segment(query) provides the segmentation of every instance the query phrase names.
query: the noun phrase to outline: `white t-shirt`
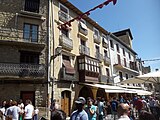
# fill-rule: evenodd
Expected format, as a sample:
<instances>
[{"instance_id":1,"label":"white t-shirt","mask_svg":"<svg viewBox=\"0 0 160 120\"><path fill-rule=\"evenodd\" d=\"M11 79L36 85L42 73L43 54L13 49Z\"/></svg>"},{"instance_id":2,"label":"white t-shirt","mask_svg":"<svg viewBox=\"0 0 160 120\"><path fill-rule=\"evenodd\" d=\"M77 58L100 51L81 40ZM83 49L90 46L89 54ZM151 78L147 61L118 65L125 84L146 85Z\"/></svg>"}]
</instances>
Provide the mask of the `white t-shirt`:
<instances>
[{"instance_id":1,"label":"white t-shirt","mask_svg":"<svg viewBox=\"0 0 160 120\"><path fill-rule=\"evenodd\" d=\"M117 120L130 120L130 119L127 115L124 115L120 116L121 117Z\"/></svg>"},{"instance_id":2,"label":"white t-shirt","mask_svg":"<svg viewBox=\"0 0 160 120\"><path fill-rule=\"evenodd\" d=\"M33 114L34 109L33 105L29 104L25 107L25 114L24 119L31 119Z\"/></svg>"},{"instance_id":3,"label":"white t-shirt","mask_svg":"<svg viewBox=\"0 0 160 120\"><path fill-rule=\"evenodd\" d=\"M12 120L19 120L19 114L21 110L20 109L18 106L13 106L10 108L12 112Z\"/></svg>"}]
</instances>

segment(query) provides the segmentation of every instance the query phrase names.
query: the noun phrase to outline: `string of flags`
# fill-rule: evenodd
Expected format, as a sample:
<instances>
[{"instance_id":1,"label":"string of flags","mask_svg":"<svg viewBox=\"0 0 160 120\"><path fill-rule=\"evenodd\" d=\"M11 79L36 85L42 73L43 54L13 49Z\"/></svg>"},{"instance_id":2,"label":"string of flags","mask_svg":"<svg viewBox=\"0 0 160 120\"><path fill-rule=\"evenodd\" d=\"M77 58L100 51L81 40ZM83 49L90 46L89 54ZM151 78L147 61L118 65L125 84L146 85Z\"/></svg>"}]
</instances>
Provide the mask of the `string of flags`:
<instances>
[{"instance_id":1,"label":"string of flags","mask_svg":"<svg viewBox=\"0 0 160 120\"><path fill-rule=\"evenodd\" d=\"M80 15L64 23L59 25L58 28L58 29L62 30L60 29L66 29L70 27L71 27L71 23L75 21L76 20L80 20L85 16L89 16L91 12L97 9L97 8L101 8L100 9L107 5L111 2L113 2L113 5L115 5L117 1L118 0L108 0L104 2L89 10L84 13L83 13Z\"/></svg>"}]
</instances>

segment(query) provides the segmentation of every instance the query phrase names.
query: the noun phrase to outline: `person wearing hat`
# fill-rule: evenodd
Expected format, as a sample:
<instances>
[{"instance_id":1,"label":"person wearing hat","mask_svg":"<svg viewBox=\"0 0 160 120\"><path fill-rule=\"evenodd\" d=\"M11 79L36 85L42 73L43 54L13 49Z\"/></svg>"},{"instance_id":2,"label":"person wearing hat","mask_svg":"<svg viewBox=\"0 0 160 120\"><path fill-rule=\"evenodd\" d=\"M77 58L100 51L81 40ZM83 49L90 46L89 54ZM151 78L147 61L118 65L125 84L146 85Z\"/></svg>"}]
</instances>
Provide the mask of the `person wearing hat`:
<instances>
[{"instance_id":1,"label":"person wearing hat","mask_svg":"<svg viewBox=\"0 0 160 120\"><path fill-rule=\"evenodd\" d=\"M76 107L77 109L76 110L72 112L70 119L71 120L88 120L88 116L84 109L84 104L85 106L86 101L84 97L80 97L74 102L76 103Z\"/></svg>"}]
</instances>

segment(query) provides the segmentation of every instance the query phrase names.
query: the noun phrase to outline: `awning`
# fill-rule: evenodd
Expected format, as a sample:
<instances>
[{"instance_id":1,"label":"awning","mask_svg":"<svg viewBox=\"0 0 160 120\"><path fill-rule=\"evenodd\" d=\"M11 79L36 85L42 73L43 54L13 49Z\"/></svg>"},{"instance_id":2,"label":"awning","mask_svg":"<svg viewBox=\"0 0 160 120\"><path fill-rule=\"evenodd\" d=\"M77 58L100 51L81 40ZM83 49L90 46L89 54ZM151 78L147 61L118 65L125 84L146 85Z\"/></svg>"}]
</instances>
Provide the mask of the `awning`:
<instances>
[{"instance_id":1,"label":"awning","mask_svg":"<svg viewBox=\"0 0 160 120\"><path fill-rule=\"evenodd\" d=\"M127 89L117 86L106 85L100 84L92 84L84 83L82 84L87 85L93 87L105 89L105 92L108 93L135 93L137 92Z\"/></svg>"},{"instance_id":2,"label":"awning","mask_svg":"<svg viewBox=\"0 0 160 120\"><path fill-rule=\"evenodd\" d=\"M136 91L134 92L138 94L136 95L152 95L152 92L151 92L144 90L135 89L131 89L132 91Z\"/></svg>"},{"instance_id":3,"label":"awning","mask_svg":"<svg viewBox=\"0 0 160 120\"><path fill-rule=\"evenodd\" d=\"M71 74L75 74L75 70L71 65L70 61L66 60L63 60L63 64L66 70L66 73Z\"/></svg>"},{"instance_id":4,"label":"awning","mask_svg":"<svg viewBox=\"0 0 160 120\"><path fill-rule=\"evenodd\" d=\"M87 28L86 24L85 24L82 22L80 22L80 26L84 29L87 30Z\"/></svg>"}]
</instances>

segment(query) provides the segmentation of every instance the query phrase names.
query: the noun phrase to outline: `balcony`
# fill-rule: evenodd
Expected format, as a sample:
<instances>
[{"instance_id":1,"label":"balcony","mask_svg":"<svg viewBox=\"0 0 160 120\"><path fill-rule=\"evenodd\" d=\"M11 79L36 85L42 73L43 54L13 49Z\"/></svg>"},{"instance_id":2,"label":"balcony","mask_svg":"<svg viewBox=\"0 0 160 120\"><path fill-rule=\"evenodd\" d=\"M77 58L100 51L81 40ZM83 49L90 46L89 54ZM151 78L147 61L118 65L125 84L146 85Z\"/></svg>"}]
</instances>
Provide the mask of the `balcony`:
<instances>
[{"instance_id":1,"label":"balcony","mask_svg":"<svg viewBox=\"0 0 160 120\"><path fill-rule=\"evenodd\" d=\"M104 75L100 75L100 82L102 83L109 84L113 84L113 82L109 76Z\"/></svg>"},{"instance_id":2,"label":"balcony","mask_svg":"<svg viewBox=\"0 0 160 120\"><path fill-rule=\"evenodd\" d=\"M86 24L85 24L81 22L79 24L79 32L85 35L88 35L88 32Z\"/></svg>"},{"instance_id":3,"label":"balcony","mask_svg":"<svg viewBox=\"0 0 160 120\"><path fill-rule=\"evenodd\" d=\"M95 43L100 44L101 42L99 34L98 36L94 34L93 37Z\"/></svg>"},{"instance_id":4,"label":"balcony","mask_svg":"<svg viewBox=\"0 0 160 120\"><path fill-rule=\"evenodd\" d=\"M45 67L44 65L36 65L26 64L22 64L6 63L0 63L0 76L3 77L17 77L21 78L24 77L22 78L27 77L27 78L29 77L33 78L40 77L45 77L46 72Z\"/></svg>"},{"instance_id":5,"label":"balcony","mask_svg":"<svg viewBox=\"0 0 160 120\"><path fill-rule=\"evenodd\" d=\"M73 43L72 39L69 38L62 34L61 36L60 34L60 44L62 47L63 48L70 51L73 50Z\"/></svg>"},{"instance_id":6,"label":"balcony","mask_svg":"<svg viewBox=\"0 0 160 120\"><path fill-rule=\"evenodd\" d=\"M104 64L109 65L111 64L111 61L109 57L108 56L104 56Z\"/></svg>"},{"instance_id":7,"label":"balcony","mask_svg":"<svg viewBox=\"0 0 160 120\"><path fill-rule=\"evenodd\" d=\"M138 73L138 69L135 64L137 62L125 62L125 61L121 59L118 63L118 61L116 62L115 62L114 66L119 69L123 69L128 71L132 71L133 72Z\"/></svg>"},{"instance_id":8,"label":"balcony","mask_svg":"<svg viewBox=\"0 0 160 120\"><path fill-rule=\"evenodd\" d=\"M39 13L39 3L40 5L39 0L32 0L34 1L29 0L25 0L24 11L35 12L35 13Z\"/></svg>"},{"instance_id":9,"label":"balcony","mask_svg":"<svg viewBox=\"0 0 160 120\"><path fill-rule=\"evenodd\" d=\"M79 48L79 53L84 55L88 55L89 57L90 53L90 49L87 47L83 45L80 45Z\"/></svg>"},{"instance_id":10,"label":"balcony","mask_svg":"<svg viewBox=\"0 0 160 120\"><path fill-rule=\"evenodd\" d=\"M79 77L79 81L82 82L89 82L98 83L99 81L99 74L100 70L99 61L97 59L84 55L80 55L82 56L78 56L77 59L78 67Z\"/></svg>"},{"instance_id":11,"label":"balcony","mask_svg":"<svg viewBox=\"0 0 160 120\"><path fill-rule=\"evenodd\" d=\"M76 80L76 78L75 74L68 74L66 71L65 67L62 67L60 71L60 78L61 80L74 81Z\"/></svg>"},{"instance_id":12,"label":"balcony","mask_svg":"<svg viewBox=\"0 0 160 120\"><path fill-rule=\"evenodd\" d=\"M95 54L95 58L99 60L101 63L103 59L103 55L101 53L97 52Z\"/></svg>"},{"instance_id":13,"label":"balcony","mask_svg":"<svg viewBox=\"0 0 160 120\"><path fill-rule=\"evenodd\" d=\"M103 47L107 49L108 47L109 49L109 47L108 43L107 43L103 41L102 46L103 44Z\"/></svg>"},{"instance_id":14,"label":"balcony","mask_svg":"<svg viewBox=\"0 0 160 120\"><path fill-rule=\"evenodd\" d=\"M60 20L63 22L66 22L70 20L70 16L68 15L69 14L60 10L58 13L59 19Z\"/></svg>"}]
</instances>

